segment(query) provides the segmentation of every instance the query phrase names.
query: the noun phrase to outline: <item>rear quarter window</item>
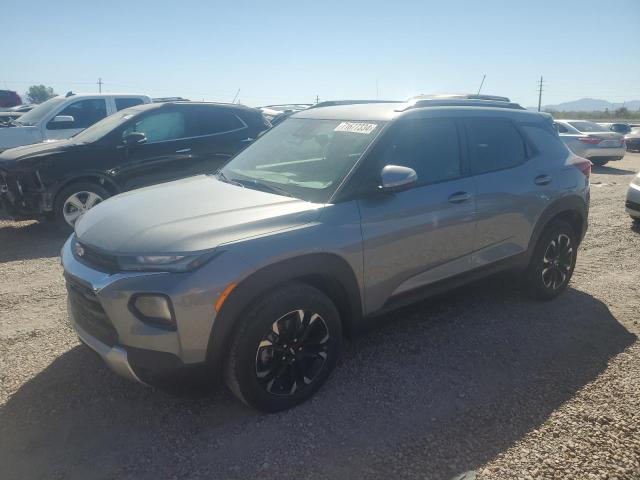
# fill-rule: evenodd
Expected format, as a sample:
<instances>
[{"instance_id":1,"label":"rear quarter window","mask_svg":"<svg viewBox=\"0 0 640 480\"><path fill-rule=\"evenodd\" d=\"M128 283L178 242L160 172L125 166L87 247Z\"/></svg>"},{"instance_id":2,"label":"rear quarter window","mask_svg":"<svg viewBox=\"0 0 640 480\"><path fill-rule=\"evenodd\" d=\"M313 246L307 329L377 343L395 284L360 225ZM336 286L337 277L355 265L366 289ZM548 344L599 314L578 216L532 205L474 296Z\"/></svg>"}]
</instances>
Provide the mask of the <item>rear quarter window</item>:
<instances>
[{"instance_id":1,"label":"rear quarter window","mask_svg":"<svg viewBox=\"0 0 640 480\"><path fill-rule=\"evenodd\" d=\"M539 154L556 158L567 158L568 150L565 144L555 135L546 129L540 126L524 125L521 128L528 140L533 146L535 151L535 155Z\"/></svg>"}]
</instances>

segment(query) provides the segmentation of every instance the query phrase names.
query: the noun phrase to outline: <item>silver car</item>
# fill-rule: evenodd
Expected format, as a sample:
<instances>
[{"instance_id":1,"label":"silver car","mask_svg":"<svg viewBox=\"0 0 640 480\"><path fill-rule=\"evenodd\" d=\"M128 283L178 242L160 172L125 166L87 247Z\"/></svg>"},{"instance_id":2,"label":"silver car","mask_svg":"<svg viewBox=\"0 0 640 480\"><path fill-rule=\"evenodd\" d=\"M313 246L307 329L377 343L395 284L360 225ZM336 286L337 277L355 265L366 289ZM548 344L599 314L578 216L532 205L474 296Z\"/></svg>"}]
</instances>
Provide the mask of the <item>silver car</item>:
<instances>
[{"instance_id":1,"label":"silver car","mask_svg":"<svg viewBox=\"0 0 640 480\"><path fill-rule=\"evenodd\" d=\"M62 251L71 321L81 341L97 352L118 374L149 384L191 370L203 372L210 379L222 379L243 402L263 411L279 411L304 401L320 388L336 364L343 335L352 335L371 324L373 317L424 297L506 269L520 269L528 291L537 298L552 299L566 289L575 266L578 248L587 228L590 162L571 153L559 139L549 115L507 107L501 100L471 100L467 105L458 98L449 107L444 100L415 99L410 103L364 104L311 109L295 113L236 156L215 175L202 175L117 195L82 215Z\"/></svg>"},{"instance_id":2,"label":"silver car","mask_svg":"<svg viewBox=\"0 0 640 480\"><path fill-rule=\"evenodd\" d=\"M618 133L612 131L607 127L585 120L554 120L560 137L565 143L575 154L588 159L597 165L604 165L609 161L622 159L626 152L624 136Z\"/></svg>"},{"instance_id":3,"label":"silver car","mask_svg":"<svg viewBox=\"0 0 640 480\"><path fill-rule=\"evenodd\" d=\"M636 222L640 222L640 172L634 178L629 186L626 197L625 208L626 206L626 211L632 218Z\"/></svg>"}]
</instances>

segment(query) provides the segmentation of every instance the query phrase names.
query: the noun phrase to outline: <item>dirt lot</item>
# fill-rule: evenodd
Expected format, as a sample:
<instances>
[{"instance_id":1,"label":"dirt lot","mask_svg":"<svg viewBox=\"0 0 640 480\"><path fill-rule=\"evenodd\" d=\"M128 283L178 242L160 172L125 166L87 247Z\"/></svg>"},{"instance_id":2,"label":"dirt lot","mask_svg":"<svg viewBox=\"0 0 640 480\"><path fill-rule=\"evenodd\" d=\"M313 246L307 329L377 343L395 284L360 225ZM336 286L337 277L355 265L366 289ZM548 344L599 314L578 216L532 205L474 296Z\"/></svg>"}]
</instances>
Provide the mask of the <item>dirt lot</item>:
<instances>
[{"instance_id":1,"label":"dirt lot","mask_svg":"<svg viewBox=\"0 0 640 480\"><path fill-rule=\"evenodd\" d=\"M65 292L57 253L64 239L51 234L46 224L0 222L0 477L4 479L113 478L385 478L593 478L640 479L640 295L640 231L634 230L623 208L625 191L633 174L640 169L640 154L628 154L624 160L594 170L589 234L581 248L571 288L555 302L537 303L526 299L506 278L491 279L397 313L393 322L345 346L345 353L333 377L313 400L291 411L265 416L240 405L224 388L214 392L163 392L121 380L109 371L86 347L80 346L66 320Z\"/></svg>"}]
</instances>

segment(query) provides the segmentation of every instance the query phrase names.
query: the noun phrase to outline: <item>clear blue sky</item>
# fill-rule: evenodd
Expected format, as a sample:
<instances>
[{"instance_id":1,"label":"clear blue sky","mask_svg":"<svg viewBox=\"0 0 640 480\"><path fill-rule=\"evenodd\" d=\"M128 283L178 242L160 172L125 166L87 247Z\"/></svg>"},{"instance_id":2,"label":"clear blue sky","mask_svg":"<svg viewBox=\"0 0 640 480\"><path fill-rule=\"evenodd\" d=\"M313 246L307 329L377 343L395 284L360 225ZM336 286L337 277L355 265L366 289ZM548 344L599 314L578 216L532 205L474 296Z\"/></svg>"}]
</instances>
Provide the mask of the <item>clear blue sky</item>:
<instances>
[{"instance_id":1,"label":"clear blue sky","mask_svg":"<svg viewBox=\"0 0 640 480\"><path fill-rule=\"evenodd\" d=\"M379 98L403 99L418 93L469 92L477 90L483 74L488 75L482 92L509 96L524 105L537 105L537 82L542 74L546 81L543 104L551 104L588 96L618 102L640 98L640 0L593 0L376 1L327 0L317 1L153 1L32 1L3 0L3 51L0 57L0 87L24 92L33 83L50 85L59 93L97 91L96 78L103 77L105 91L145 93L154 96L182 96L194 99L231 101L239 88L241 102L251 105L291 102L312 102L317 94L324 100L340 98L375 98L377 81Z\"/></svg>"}]
</instances>

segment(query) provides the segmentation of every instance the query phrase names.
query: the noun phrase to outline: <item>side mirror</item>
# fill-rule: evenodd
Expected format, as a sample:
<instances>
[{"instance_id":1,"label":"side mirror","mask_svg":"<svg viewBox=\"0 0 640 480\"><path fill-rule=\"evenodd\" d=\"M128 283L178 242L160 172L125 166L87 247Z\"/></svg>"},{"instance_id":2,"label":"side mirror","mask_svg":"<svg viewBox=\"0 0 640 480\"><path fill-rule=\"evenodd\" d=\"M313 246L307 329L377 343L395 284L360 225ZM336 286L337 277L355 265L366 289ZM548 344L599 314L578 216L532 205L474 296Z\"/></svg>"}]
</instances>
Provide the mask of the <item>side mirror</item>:
<instances>
[{"instance_id":1,"label":"side mirror","mask_svg":"<svg viewBox=\"0 0 640 480\"><path fill-rule=\"evenodd\" d=\"M416 183L418 178L417 173L412 168L395 165L386 165L381 172L381 184L379 189L384 192L398 192L412 188Z\"/></svg>"},{"instance_id":2,"label":"side mirror","mask_svg":"<svg viewBox=\"0 0 640 480\"><path fill-rule=\"evenodd\" d=\"M75 120L74 116L68 115L56 115L51 121L51 123L73 123Z\"/></svg>"},{"instance_id":3,"label":"side mirror","mask_svg":"<svg viewBox=\"0 0 640 480\"><path fill-rule=\"evenodd\" d=\"M141 132L132 132L123 137L123 143L127 146L132 146L141 144L147 141L146 135Z\"/></svg>"}]
</instances>

